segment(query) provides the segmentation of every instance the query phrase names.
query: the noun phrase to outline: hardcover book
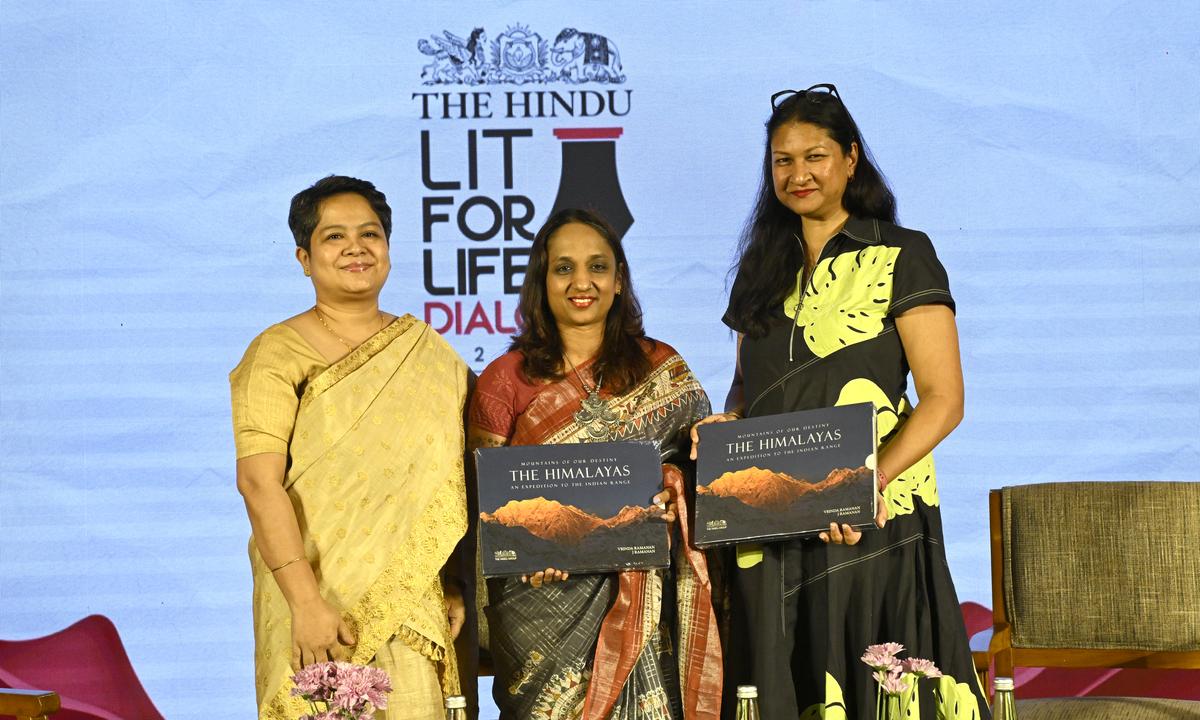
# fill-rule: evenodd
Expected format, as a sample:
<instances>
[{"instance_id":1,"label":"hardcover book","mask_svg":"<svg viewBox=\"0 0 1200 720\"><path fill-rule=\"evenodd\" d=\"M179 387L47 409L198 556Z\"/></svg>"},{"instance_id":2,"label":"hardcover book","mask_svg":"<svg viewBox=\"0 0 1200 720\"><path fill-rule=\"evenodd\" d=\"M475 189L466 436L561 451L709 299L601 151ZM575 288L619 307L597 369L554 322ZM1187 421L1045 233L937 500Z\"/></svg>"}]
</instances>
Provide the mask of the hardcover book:
<instances>
[{"instance_id":1,"label":"hardcover book","mask_svg":"<svg viewBox=\"0 0 1200 720\"><path fill-rule=\"evenodd\" d=\"M652 443L612 442L484 448L476 450L480 516L479 533L483 576L492 577L532 573L549 567L575 573L666 567L669 563L667 524L661 519L662 510L652 504L652 497L661 491L662 479L659 451Z\"/></svg>"},{"instance_id":2,"label":"hardcover book","mask_svg":"<svg viewBox=\"0 0 1200 720\"><path fill-rule=\"evenodd\" d=\"M873 524L876 494L875 456L876 450L875 408L872 403L861 403L701 426L696 486L694 536L700 547L750 541L775 540L827 530L831 522L859 527Z\"/></svg>"}]
</instances>

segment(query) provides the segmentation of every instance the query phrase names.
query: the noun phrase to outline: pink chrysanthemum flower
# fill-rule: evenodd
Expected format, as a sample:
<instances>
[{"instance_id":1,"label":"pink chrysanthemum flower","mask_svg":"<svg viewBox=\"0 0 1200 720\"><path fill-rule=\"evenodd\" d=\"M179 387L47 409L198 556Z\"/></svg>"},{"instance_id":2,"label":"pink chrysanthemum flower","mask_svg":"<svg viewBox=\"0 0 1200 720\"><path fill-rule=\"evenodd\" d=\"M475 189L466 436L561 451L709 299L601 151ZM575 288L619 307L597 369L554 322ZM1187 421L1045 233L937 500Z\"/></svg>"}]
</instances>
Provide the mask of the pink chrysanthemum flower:
<instances>
[{"instance_id":1,"label":"pink chrysanthemum flower","mask_svg":"<svg viewBox=\"0 0 1200 720\"><path fill-rule=\"evenodd\" d=\"M374 678L367 672L368 668L360 666L350 666L339 670L339 683L332 698L334 706L354 714L360 713L364 707L369 701L368 692L373 690Z\"/></svg>"},{"instance_id":2,"label":"pink chrysanthemum flower","mask_svg":"<svg viewBox=\"0 0 1200 720\"><path fill-rule=\"evenodd\" d=\"M902 644L891 642L879 644L868 646L867 651L875 651L889 654L894 656L898 655L906 649Z\"/></svg>"},{"instance_id":3,"label":"pink chrysanthemum flower","mask_svg":"<svg viewBox=\"0 0 1200 720\"><path fill-rule=\"evenodd\" d=\"M366 686L364 691L367 699L376 709L387 709L387 695L392 689L390 678L386 672L380 668L366 667L364 677Z\"/></svg>"},{"instance_id":4,"label":"pink chrysanthemum flower","mask_svg":"<svg viewBox=\"0 0 1200 720\"><path fill-rule=\"evenodd\" d=\"M372 720L376 709L387 708L387 695L392 689L390 678L385 670L344 662L313 663L295 674L292 679L296 686L292 691L292 695L299 695L313 704L313 714L302 716L301 720ZM324 709L319 710L317 703L324 704Z\"/></svg>"},{"instance_id":5,"label":"pink chrysanthemum flower","mask_svg":"<svg viewBox=\"0 0 1200 720\"><path fill-rule=\"evenodd\" d=\"M293 683L297 686L292 690L292 695L299 695L311 701L325 701L331 696L336 672L335 663L329 662L310 664L299 671L292 676Z\"/></svg>"},{"instance_id":6,"label":"pink chrysanthemum flower","mask_svg":"<svg viewBox=\"0 0 1200 720\"><path fill-rule=\"evenodd\" d=\"M901 661L901 670L905 673L910 673L919 677L936 678L941 677L942 673L932 661L919 658L912 658Z\"/></svg>"},{"instance_id":7,"label":"pink chrysanthemum flower","mask_svg":"<svg viewBox=\"0 0 1200 720\"><path fill-rule=\"evenodd\" d=\"M883 691L886 695L899 695L908 691L910 687L910 683L909 679L899 672L891 672L878 671L873 675Z\"/></svg>"},{"instance_id":8,"label":"pink chrysanthemum flower","mask_svg":"<svg viewBox=\"0 0 1200 720\"><path fill-rule=\"evenodd\" d=\"M887 671L899 666L895 657L889 654L872 652L869 651L861 657L861 661L876 671Z\"/></svg>"},{"instance_id":9,"label":"pink chrysanthemum flower","mask_svg":"<svg viewBox=\"0 0 1200 720\"><path fill-rule=\"evenodd\" d=\"M896 657L897 653L903 650L903 646L893 643L867 646L866 653L859 659L874 670L890 670L900 665Z\"/></svg>"}]
</instances>

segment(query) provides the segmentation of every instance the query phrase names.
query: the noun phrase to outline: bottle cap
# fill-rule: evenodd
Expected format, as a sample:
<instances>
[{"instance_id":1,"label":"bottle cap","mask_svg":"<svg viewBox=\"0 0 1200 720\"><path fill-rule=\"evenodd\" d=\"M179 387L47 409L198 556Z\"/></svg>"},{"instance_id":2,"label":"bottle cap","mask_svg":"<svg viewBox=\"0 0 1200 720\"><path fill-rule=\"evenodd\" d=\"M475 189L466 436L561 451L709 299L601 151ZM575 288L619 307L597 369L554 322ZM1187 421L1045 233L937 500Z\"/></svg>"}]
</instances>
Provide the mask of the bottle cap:
<instances>
[{"instance_id":1,"label":"bottle cap","mask_svg":"<svg viewBox=\"0 0 1200 720\"><path fill-rule=\"evenodd\" d=\"M994 690L1001 690L1012 691L1014 688L1014 682L1012 677L1001 677L997 676L994 681Z\"/></svg>"},{"instance_id":2,"label":"bottle cap","mask_svg":"<svg viewBox=\"0 0 1200 720\"><path fill-rule=\"evenodd\" d=\"M448 696L445 700L445 707L448 709L466 709L466 697L459 695L455 695L453 696Z\"/></svg>"},{"instance_id":3,"label":"bottle cap","mask_svg":"<svg viewBox=\"0 0 1200 720\"><path fill-rule=\"evenodd\" d=\"M739 699L758 698L757 687L753 685L739 685L737 688L737 696Z\"/></svg>"}]
</instances>

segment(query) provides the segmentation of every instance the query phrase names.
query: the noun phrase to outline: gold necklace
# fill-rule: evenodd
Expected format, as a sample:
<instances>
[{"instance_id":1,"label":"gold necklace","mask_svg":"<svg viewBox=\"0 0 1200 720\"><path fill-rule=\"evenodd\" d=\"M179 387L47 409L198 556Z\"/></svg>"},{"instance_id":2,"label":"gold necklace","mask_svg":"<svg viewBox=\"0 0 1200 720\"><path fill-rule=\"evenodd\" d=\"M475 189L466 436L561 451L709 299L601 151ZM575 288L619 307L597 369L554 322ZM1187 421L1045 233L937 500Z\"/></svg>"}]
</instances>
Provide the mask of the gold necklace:
<instances>
[{"instance_id":1,"label":"gold necklace","mask_svg":"<svg viewBox=\"0 0 1200 720\"><path fill-rule=\"evenodd\" d=\"M354 350L356 346L352 345L340 336L328 325L315 304L312 309L322 326L335 338L349 350ZM379 330L382 330L384 323L384 317L382 311L379 311Z\"/></svg>"}]
</instances>

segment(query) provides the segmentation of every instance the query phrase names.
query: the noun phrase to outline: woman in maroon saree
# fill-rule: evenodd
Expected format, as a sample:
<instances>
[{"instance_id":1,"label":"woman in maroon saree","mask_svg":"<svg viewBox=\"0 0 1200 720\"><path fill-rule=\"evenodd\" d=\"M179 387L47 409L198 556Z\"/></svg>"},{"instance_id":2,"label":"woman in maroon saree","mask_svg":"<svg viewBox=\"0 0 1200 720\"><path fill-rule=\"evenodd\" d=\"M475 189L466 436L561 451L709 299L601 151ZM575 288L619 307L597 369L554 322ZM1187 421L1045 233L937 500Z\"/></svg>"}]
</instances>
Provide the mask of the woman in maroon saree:
<instances>
[{"instance_id":1,"label":"woman in maroon saree","mask_svg":"<svg viewBox=\"0 0 1200 720\"><path fill-rule=\"evenodd\" d=\"M569 576L550 568L528 577L489 580L486 614L495 673L493 695L504 719L719 718L722 662L704 554L690 547L683 486L691 424L709 413L709 400L682 358L669 345L646 338L620 240L601 218L582 210L564 210L552 216L535 238L520 298L525 324L509 352L486 367L478 382L470 409L468 442L472 447L633 440L655 442L663 460L663 491L654 500L672 503L665 517L678 516L672 534L672 565L669 569Z\"/></svg>"}]
</instances>

